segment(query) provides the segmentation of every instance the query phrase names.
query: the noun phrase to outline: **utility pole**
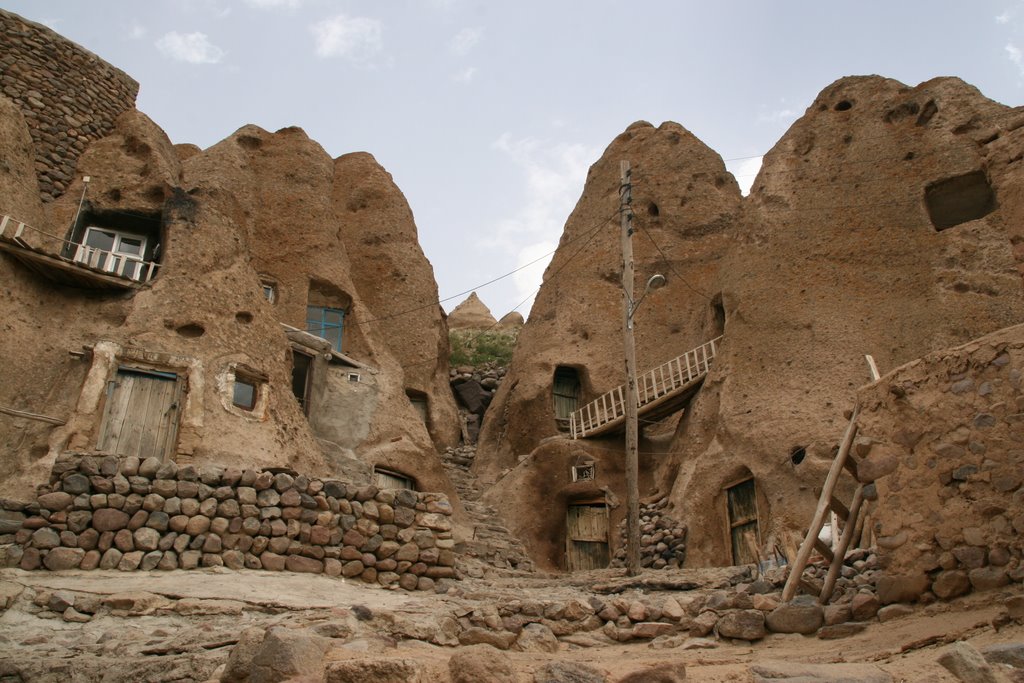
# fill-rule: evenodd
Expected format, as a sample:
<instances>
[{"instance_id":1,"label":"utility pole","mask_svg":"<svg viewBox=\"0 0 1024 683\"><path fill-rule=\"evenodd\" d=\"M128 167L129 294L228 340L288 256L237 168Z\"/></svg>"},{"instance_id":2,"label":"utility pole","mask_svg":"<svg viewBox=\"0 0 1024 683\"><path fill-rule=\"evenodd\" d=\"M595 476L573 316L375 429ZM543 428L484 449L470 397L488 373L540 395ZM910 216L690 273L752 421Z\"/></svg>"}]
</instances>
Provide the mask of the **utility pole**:
<instances>
[{"instance_id":1,"label":"utility pole","mask_svg":"<svg viewBox=\"0 0 1024 683\"><path fill-rule=\"evenodd\" d=\"M626 441L625 464L627 508L626 514L627 532L626 555L628 576L637 576L640 572L640 546L638 474L638 401L636 381L636 360L633 328L634 298L634 268L631 238L633 230L632 223L630 165L628 161L620 161L621 182L619 191L620 203L622 266L622 285L623 291L625 367L627 380L625 401Z\"/></svg>"}]
</instances>

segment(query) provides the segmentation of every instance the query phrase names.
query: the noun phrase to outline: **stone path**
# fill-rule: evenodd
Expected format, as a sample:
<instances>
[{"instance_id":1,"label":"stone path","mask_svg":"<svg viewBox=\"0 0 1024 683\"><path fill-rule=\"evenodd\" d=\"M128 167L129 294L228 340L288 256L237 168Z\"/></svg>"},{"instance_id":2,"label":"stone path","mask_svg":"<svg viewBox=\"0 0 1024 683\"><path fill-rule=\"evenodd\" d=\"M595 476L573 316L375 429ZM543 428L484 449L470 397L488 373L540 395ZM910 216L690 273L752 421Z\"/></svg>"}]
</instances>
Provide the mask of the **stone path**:
<instances>
[{"instance_id":1,"label":"stone path","mask_svg":"<svg viewBox=\"0 0 1024 683\"><path fill-rule=\"evenodd\" d=\"M482 492L478 486L476 477L470 470L476 451L475 446L464 446L454 449L449 449L440 456L446 471L457 492L465 510L472 521L473 538L456 545L456 551L459 555L475 558L500 571L511 572L535 572L534 566L521 542L508 530L496 509L481 502ZM480 578L484 569L471 565L458 567L470 576Z\"/></svg>"}]
</instances>

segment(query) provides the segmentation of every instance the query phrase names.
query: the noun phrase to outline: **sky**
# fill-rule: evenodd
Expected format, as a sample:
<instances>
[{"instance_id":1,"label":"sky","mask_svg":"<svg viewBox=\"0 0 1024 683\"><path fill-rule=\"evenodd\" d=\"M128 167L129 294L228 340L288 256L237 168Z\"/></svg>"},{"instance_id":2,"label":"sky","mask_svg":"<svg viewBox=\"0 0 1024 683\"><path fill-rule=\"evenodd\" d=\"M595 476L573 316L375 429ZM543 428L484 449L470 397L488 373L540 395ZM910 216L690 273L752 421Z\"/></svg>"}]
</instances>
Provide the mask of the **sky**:
<instances>
[{"instance_id":1,"label":"sky","mask_svg":"<svg viewBox=\"0 0 1024 683\"><path fill-rule=\"evenodd\" d=\"M960 76L992 99L1015 107L1024 101L1024 0L864 0L840 3L823 0L635 0L629 3L606 0L374 0L5 0L3 8L50 27L128 73L141 84L137 104L174 142L209 147L250 122L270 131L299 125L333 157L356 151L369 151L393 176L414 211L421 245L433 266L443 304L448 312L474 289L497 318L516 308L526 316L547 262L582 191L586 172L616 135L636 120L679 122L718 152L744 189L752 183L761 159L826 86L844 75L879 74L913 85L937 76ZM535 260L535 264L486 287L478 286Z\"/></svg>"}]
</instances>

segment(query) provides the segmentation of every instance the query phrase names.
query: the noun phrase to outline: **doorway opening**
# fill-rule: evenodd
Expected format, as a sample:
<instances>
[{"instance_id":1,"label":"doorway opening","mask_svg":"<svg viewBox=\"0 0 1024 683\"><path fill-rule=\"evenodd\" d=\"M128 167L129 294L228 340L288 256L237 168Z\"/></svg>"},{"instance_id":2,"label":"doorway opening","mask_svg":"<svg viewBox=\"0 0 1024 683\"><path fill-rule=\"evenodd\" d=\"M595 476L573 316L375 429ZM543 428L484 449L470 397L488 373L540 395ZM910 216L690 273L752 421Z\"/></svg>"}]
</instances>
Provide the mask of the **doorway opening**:
<instances>
[{"instance_id":1,"label":"doorway opening","mask_svg":"<svg viewBox=\"0 0 1024 683\"><path fill-rule=\"evenodd\" d=\"M164 460L175 451L178 428L178 419L182 388L179 376L175 373L121 365L107 385L106 400L97 446L97 450L123 456L135 456L142 459L153 457Z\"/></svg>"},{"instance_id":2,"label":"doorway opening","mask_svg":"<svg viewBox=\"0 0 1024 683\"><path fill-rule=\"evenodd\" d=\"M733 565L759 563L758 550L760 543L755 481L752 477L726 487L729 528Z\"/></svg>"},{"instance_id":3,"label":"doorway opening","mask_svg":"<svg viewBox=\"0 0 1024 683\"><path fill-rule=\"evenodd\" d=\"M605 568L610 564L609 538L609 525L608 508L605 502L601 500L592 502L577 502L569 505L567 511L566 546L566 569L571 572Z\"/></svg>"},{"instance_id":4,"label":"doorway opening","mask_svg":"<svg viewBox=\"0 0 1024 683\"><path fill-rule=\"evenodd\" d=\"M581 385L577 369L566 366L559 366L555 369L552 392L554 412L557 425L561 429L568 429L570 417L577 409L579 404Z\"/></svg>"}]
</instances>

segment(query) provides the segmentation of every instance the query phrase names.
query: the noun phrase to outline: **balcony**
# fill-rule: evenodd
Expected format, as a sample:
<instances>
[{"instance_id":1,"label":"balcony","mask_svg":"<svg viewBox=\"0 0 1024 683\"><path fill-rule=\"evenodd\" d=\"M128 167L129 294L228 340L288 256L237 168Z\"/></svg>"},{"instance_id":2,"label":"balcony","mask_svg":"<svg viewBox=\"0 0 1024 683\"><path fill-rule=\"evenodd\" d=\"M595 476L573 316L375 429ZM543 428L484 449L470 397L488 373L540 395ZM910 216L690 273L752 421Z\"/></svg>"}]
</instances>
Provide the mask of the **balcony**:
<instances>
[{"instance_id":1,"label":"balcony","mask_svg":"<svg viewBox=\"0 0 1024 683\"><path fill-rule=\"evenodd\" d=\"M160 264L142 259L147 250L145 237L104 228L88 227L80 243L73 242L35 228L8 215L0 214L0 250L9 254L34 272L58 284L85 289L122 291L138 289L156 275Z\"/></svg>"}]
</instances>

